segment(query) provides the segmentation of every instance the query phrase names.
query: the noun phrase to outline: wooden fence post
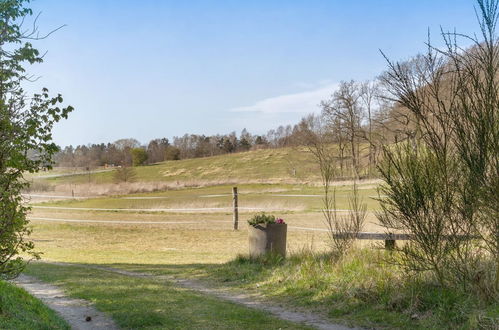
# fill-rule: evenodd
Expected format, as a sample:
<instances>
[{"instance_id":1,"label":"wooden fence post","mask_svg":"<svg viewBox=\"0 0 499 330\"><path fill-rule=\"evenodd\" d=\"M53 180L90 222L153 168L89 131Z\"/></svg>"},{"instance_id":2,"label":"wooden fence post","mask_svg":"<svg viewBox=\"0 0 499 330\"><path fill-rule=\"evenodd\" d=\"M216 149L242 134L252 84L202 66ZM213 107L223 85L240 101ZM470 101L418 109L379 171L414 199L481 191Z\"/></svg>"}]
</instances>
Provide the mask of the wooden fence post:
<instances>
[{"instance_id":1,"label":"wooden fence post","mask_svg":"<svg viewBox=\"0 0 499 330\"><path fill-rule=\"evenodd\" d=\"M393 251L394 250L396 246L396 242L394 238L391 233L389 233L385 240L385 249L389 251Z\"/></svg>"},{"instance_id":2,"label":"wooden fence post","mask_svg":"<svg viewBox=\"0 0 499 330\"><path fill-rule=\"evenodd\" d=\"M396 241L394 240L385 240L385 249L391 251L393 251L395 249L396 245Z\"/></svg>"},{"instance_id":3,"label":"wooden fence post","mask_svg":"<svg viewBox=\"0 0 499 330\"><path fill-rule=\"evenodd\" d=\"M237 187L233 187L232 189L233 197L233 222L234 230L238 230L238 196Z\"/></svg>"}]
</instances>

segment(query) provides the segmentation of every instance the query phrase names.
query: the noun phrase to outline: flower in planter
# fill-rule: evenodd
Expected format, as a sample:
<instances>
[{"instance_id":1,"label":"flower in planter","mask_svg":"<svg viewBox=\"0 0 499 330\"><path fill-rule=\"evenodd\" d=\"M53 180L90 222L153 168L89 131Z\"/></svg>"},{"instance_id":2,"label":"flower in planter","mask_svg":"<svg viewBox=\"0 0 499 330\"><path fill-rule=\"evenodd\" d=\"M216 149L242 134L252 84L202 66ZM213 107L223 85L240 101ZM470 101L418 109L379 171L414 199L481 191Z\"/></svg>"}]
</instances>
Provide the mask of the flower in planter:
<instances>
[{"instance_id":1,"label":"flower in planter","mask_svg":"<svg viewBox=\"0 0 499 330\"><path fill-rule=\"evenodd\" d=\"M275 223L278 224L285 224L285 223L284 219L280 218L276 219Z\"/></svg>"}]
</instances>

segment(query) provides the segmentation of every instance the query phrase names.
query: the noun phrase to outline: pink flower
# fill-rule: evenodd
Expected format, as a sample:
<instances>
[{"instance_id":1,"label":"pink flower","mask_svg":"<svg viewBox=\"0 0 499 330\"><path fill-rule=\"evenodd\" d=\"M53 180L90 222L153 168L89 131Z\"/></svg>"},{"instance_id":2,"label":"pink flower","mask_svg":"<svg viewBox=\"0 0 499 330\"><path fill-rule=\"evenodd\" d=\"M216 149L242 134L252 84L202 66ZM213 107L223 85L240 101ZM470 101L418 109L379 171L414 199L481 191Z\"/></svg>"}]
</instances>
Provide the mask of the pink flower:
<instances>
[{"instance_id":1,"label":"pink flower","mask_svg":"<svg viewBox=\"0 0 499 330\"><path fill-rule=\"evenodd\" d=\"M284 219L280 218L279 218L274 221L278 224L285 224L285 223Z\"/></svg>"}]
</instances>

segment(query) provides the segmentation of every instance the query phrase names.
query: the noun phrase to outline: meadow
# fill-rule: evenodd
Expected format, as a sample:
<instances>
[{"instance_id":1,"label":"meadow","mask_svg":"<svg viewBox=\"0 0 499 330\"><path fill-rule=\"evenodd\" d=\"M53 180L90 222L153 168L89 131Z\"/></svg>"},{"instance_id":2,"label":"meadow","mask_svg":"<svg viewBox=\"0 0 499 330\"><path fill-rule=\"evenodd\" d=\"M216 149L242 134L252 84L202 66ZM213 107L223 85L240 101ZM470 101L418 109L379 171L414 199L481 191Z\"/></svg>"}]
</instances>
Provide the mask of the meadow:
<instances>
[{"instance_id":1,"label":"meadow","mask_svg":"<svg viewBox=\"0 0 499 330\"><path fill-rule=\"evenodd\" d=\"M211 157L187 159L175 161L169 161L136 168L138 176L137 181L144 182L153 182L157 181L175 183L190 183L194 184L207 183L211 185L224 182L263 183L282 183L289 182L306 183L318 179L317 166L306 148L295 148L264 149L248 152L220 155ZM89 182L98 184L113 183L113 174L109 172L91 173L90 178L85 174L69 176L55 176L49 179L55 184L76 184Z\"/></svg>"},{"instance_id":2,"label":"meadow","mask_svg":"<svg viewBox=\"0 0 499 330\"><path fill-rule=\"evenodd\" d=\"M42 262L31 263L26 270L27 274L62 287L71 296L92 301L99 310L108 313L122 328L246 328L293 329L307 326L278 319L270 314L228 302L176 285L174 279L196 279L211 287L232 292L248 292L262 299L294 308L309 310L340 324L365 327L435 329L451 326L460 328L491 327L499 315L497 305L483 302L460 293L444 292L420 279L406 278L397 266L385 263L380 241L358 241L353 257L338 266L329 257L330 241L322 213L322 191L315 171L294 183L285 158L294 153L290 150L263 150L247 153L137 167L137 185L175 178L173 186L155 191L112 194L101 187L112 186L112 172L68 175L59 171L40 179L55 187L52 191L33 192L30 220L34 230L31 238L42 255ZM288 225L288 258L284 260L277 258L251 260L247 258L248 245L246 220L261 210L284 218ZM364 232L382 232L375 215L379 209L377 188L379 181L372 179L359 182L359 196L366 202L368 211ZM337 208L343 213L348 213L352 182L340 181L334 184L337 196ZM92 184L82 183L86 188L94 188L87 197L57 196L53 191L60 191L62 186L77 185L90 178ZM235 183L239 189L239 230L233 231L231 189ZM215 184L209 182L221 174L206 170L211 166L239 169ZM105 267L149 274L141 279L107 271ZM268 155L266 166L250 167L263 155ZM176 170L182 166L186 167L184 176ZM256 182L260 175L269 183ZM165 171L178 174L170 177ZM300 165L303 171L310 165Z\"/></svg>"}]
</instances>

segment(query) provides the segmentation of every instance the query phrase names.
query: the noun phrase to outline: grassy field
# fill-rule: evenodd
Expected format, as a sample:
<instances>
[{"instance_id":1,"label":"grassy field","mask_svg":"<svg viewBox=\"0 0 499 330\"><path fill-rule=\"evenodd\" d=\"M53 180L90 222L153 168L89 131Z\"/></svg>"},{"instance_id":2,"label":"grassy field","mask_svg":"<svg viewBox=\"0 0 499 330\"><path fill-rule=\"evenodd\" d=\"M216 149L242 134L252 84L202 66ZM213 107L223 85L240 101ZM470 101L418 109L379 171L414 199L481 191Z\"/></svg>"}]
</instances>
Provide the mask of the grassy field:
<instances>
[{"instance_id":1,"label":"grassy field","mask_svg":"<svg viewBox=\"0 0 499 330\"><path fill-rule=\"evenodd\" d=\"M38 249L44 253L43 259L57 261L99 264L125 263L154 264L184 264L221 263L229 261L241 253L247 253L248 249L246 226L245 222L241 222L241 230L233 232L230 217L216 214L196 215L188 214L176 215L140 214L134 218L152 222L189 222L190 223L153 224L121 224L117 222L125 219L121 214L110 212L107 215L99 212L75 214L59 212L57 218L75 217L83 220L87 217L114 221L118 223L74 223L48 222L36 220L31 221L35 230L32 237ZM289 230L288 244L290 251L298 251L313 242L317 249L325 249L326 233L320 232L296 230ZM195 225L190 222L194 217L200 220ZM53 214L36 213L40 216L57 216ZM296 217L296 222L301 221L300 217ZM290 224L294 221L290 218Z\"/></svg>"},{"instance_id":2,"label":"grassy field","mask_svg":"<svg viewBox=\"0 0 499 330\"><path fill-rule=\"evenodd\" d=\"M372 327L419 329L463 328L493 328L499 317L498 303L484 302L472 295L442 290L426 279L406 278L400 269L385 262L379 246L383 242L363 241L356 244L356 253L343 263L335 264L328 256L330 242L321 211L322 190L318 182L317 172L305 151L295 152L290 149L277 149L165 163L137 168L139 180L132 189L145 192L124 194L122 187L114 188L111 172L95 173L88 176L78 175L43 178L43 182L68 187L85 187L88 198L44 201L33 199L32 224L34 230L32 238L45 261L75 263L81 266L34 264L27 269L29 274L62 286L73 296L94 301L98 309L110 313L122 327L199 327L206 322L208 328L262 328L301 328L261 313L182 289L169 282L161 283L150 278L130 278L85 266L98 265L181 278L195 278L225 290L243 290L276 302L312 310L326 315L336 322ZM258 211L266 211L284 218L288 224L288 252L290 256L287 260L267 259L252 261L247 259L248 245L246 220ZM368 213L363 231L381 232L375 213L380 208L376 199L378 180L366 180L359 184L359 195L367 203ZM350 208L348 199L352 189L351 182L336 182L337 209L346 210ZM234 181L239 189L240 223L238 232L232 229L232 200L231 191ZM218 323L206 320L207 315L217 315ZM157 185L158 181L167 182L166 186Z\"/></svg>"},{"instance_id":3,"label":"grassy field","mask_svg":"<svg viewBox=\"0 0 499 330\"><path fill-rule=\"evenodd\" d=\"M180 209L185 208L189 209L196 208L225 208L230 209L232 204L232 186L222 185L206 187L171 190L158 192L110 196L97 198L79 199L54 201L38 205L66 207L121 209L148 209L169 208ZM299 185L269 184L243 184L238 186L240 212L252 211L288 211L319 212L322 208L322 189L319 187ZM360 185L359 195L367 205L369 210L377 210L378 203L375 199L377 195L376 185L370 183ZM351 185L344 184L337 187L337 209L348 209L351 192Z\"/></svg>"},{"instance_id":4,"label":"grassy field","mask_svg":"<svg viewBox=\"0 0 499 330\"><path fill-rule=\"evenodd\" d=\"M486 303L468 295L442 290L427 281L405 278L398 268L383 261L383 251L377 249L373 241L368 248L362 248L345 263L336 266L327 256L328 240L327 233L289 229L288 236L290 258L286 261L272 260L251 261L239 256L247 254L248 249L246 228L236 231L231 230L230 221L224 223L218 214L205 214L199 223L155 224L120 224L123 214L115 212L78 213L78 217L106 218L117 223L65 223L33 221L34 229L33 239L46 260L81 264L81 267L32 264L27 273L65 287L73 296L88 299L97 303L97 308L109 312L123 324L140 324L140 317L122 315L121 307L128 308L129 300L119 301L119 297L131 297L154 309L154 318L162 322L171 322L163 306L163 294L175 289L181 301L182 290L165 284L147 280L127 278L113 274L84 268L85 265L102 265L122 269L183 278L197 278L219 287L241 289L281 303L314 310L328 315L332 320L366 326L381 326L391 328L437 329L453 327L467 329L490 328L499 317L498 305ZM186 221L200 215L186 214L160 214L134 213L147 222ZM299 214L289 214L289 225L304 221ZM126 292L121 296L114 292L114 286ZM73 214L60 211L57 216L63 218ZM127 287L137 287L142 289L132 290ZM115 303L120 307L113 308L111 302Z\"/></svg>"},{"instance_id":5,"label":"grassy field","mask_svg":"<svg viewBox=\"0 0 499 330\"><path fill-rule=\"evenodd\" d=\"M137 181L145 182L160 181L176 183L177 181L194 183L198 182L222 183L231 182L243 182L304 183L318 178L317 167L310 153L303 148L297 149L284 148L280 149L269 149L240 153L223 155L204 158L189 159L177 161L169 161L153 165L137 167ZM90 182L99 184L113 182L113 172L92 173L89 178L86 174L70 176L62 176L49 178L55 184L84 183Z\"/></svg>"},{"instance_id":6,"label":"grassy field","mask_svg":"<svg viewBox=\"0 0 499 330\"><path fill-rule=\"evenodd\" d=\"M319 168L312 154L305 147L266 149L208 157L164 162L146 166L135 167L137 174L136 181L144 183L159 182L170 183L173 187L177 185L185 186L194 185L211 185L241 183L281 183L304 184L316 183L320 181L320 175ZM114 182L113 171L100 171L96 169L88 173L84 173L80 170L72 170L75 174L71 176L71 169L63 168L55 168L54 170L38 175L39 178L49 180L52 184L61 185L108 184ZM366 163L368 146L361 146L361 152L362 163ZM350 178L352 173L346 170L342 173L338 172L338 177Z\"/></svg>"},{"instance_id":7,"label":"grassy field","mask_svg":"<svg viewBox=\"0 0 499 330\"><path fill-rule=\"evenodd\" d=\"M253 184L266 185L272 184L276 190L283 185L285 190L291 186L299 190L320 186L320 172L312 154L305 147L291 148L267 149L202 158L190 159L164 162L152 165L135 167L136 176L133 182L127 182L115 183L115 170L103 168L94 168L89 171L79 168L55 168L50 171L25 176L33 183L29 193L41 193L57 195L89 197L173 190L196 187L208 187L224 185L249 185ZM342 172L338 168L338 177L348 181L352 174L346 170ZM362 163L366 162L366 148L362 148ZM363 173L368 170L363 168Z\"/></svg>"},{"instance_id":8,"label":"grassy field","mask_svg":"<svg viewBox=\"0 0 499 330\"><path fill-rule=\"evenodd\" d=\"M25 291L6 282L0 280L0 329L23 329L27 330L34 329L70 329L69 325L54 312L48 308L41 302L31 296Z\"/></svg>"},{"instance_id":9,"label":"grassy field","mask_svg":"<svg viewBox=\"0 0 499 330\"><path fill-rule=\"evenodd\" d=\"M231 261L220 265L196 264L160 265L130 264L114 264L113 267L161 275L181 276L200 279L216 286L229 287L254 294L261 295L285 305L292 305L324 313L330 318L340 323L346 323L369 328L406 329L495 329L499 318L499 305L464 292L443 289L423 277L408 277L396 266L386 263L385 252L379 249L360 248L340 263L333 262L327 253L318 253L306 249L298 251L286 260L271 257L251 260L243 256L237 257Z\"/></svg>"}]
</instances>

